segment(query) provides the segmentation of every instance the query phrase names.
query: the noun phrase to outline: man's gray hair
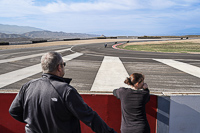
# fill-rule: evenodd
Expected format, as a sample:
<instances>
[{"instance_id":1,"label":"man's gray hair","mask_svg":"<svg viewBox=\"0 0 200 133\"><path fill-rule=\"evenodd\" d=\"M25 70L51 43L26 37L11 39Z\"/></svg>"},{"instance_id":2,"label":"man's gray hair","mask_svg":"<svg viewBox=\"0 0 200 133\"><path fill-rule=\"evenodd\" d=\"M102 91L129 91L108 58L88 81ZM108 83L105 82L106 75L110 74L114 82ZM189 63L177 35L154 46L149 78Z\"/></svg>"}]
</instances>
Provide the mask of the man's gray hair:
<instances>
[{"instance_id":1,"label":"man's gray hair","mask_svg":"<svg viewBox=\"0 0 200 133\"><path fill-rule=\"evenodd\" d=\"M44 54L41 59L41 64L43 72L44 73L49 73L54 72L57 68L58 64L62 63L63 60L61 54L60 54L56 52L49 52L45 54Z\"/></svg>"}]
</instances>

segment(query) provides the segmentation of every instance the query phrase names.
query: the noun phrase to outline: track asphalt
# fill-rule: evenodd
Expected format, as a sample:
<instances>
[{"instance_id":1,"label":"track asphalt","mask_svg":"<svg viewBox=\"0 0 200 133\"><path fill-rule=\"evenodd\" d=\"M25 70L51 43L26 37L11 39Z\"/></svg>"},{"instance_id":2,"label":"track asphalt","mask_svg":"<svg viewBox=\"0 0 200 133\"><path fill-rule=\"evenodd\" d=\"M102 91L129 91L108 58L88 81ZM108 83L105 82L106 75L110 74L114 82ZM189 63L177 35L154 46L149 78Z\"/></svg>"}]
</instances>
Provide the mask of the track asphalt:
<instances>
[{"instance_id":1,"label":"track asphalt","mask_svg":"<svg viewBox=\"0 0 200 133\"><path fill-rule=\"evenodd\" d=\"M106 48L104 47L104 43L98 43L79 45L64 45L44 47L40 47L5 50L0 50L0 90L9 92L18 91L23 84L32 79L41 77L40 59L41 55L49 51L57 51L61 53L67 64L65 69L66 73L65 76L73 79L71 83L79 92L90 93L96 92L99 93L111 93L113 89L124 86L123 81L129 75L134 72L139 72L145 74L145 82L147 83L152 94L160 95L181 94L195 94L200 93L200 54L188 54L166 53L143 52L135 51L118 50L112 47L116 42L108 42ZM116 44L124 43L126 42L119 42Z\"/></svg>"}]
</instances>

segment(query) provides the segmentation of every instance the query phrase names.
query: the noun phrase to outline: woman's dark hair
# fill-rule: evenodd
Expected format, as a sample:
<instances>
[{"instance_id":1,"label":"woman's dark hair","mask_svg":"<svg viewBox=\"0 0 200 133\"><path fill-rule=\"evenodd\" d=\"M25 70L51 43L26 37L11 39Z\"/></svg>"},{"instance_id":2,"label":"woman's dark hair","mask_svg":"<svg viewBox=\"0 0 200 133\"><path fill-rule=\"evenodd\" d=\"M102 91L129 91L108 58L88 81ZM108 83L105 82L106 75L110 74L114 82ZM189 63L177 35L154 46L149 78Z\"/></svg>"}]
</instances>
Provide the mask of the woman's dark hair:
<instances>
[{"instance_id":1,"label":"woman's dark hair","mask_svg":"<svg viewBox=\"0 0 200 133\"><path fill-rule=\"evenodd\" d=\"M139 82L140 84L144 79L144 75L143 75L139 73L134 73L129 76L131 77L127 77L125 81L123 82L126 84L135 86L133 85Z\"/></svg>"}]
</instances>

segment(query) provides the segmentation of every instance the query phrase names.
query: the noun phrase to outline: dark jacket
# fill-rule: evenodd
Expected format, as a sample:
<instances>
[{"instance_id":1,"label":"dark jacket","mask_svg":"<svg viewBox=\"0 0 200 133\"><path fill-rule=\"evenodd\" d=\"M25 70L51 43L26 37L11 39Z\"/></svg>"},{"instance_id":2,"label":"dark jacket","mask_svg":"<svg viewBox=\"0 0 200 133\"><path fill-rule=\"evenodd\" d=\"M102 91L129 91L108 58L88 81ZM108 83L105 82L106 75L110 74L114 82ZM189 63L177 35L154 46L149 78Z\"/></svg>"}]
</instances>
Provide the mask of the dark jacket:
<instances>
[{"instance_id":1,"label":"dark jacket","mask_svg":"<svg viewBox=\"0 0 200 133\"><path fill-rule=\"evenodd\" d=\"M9 110L12 117L21 122L27 123L25 129L27 133L79 133L81 132L79 119L80 120L87 125L94 131L98 133L111 133L115 131L108 127L104 121L99 117L97 113L90 108L83 100L77 91L73 87L69 85L70 79L67 79L48 74L43 74L41 78L29 81L28 83L24 84L15 98Z\"/></svg>"},{"instance_id":2,"label":"dark jacket","mask_svg":"<svg viewBox=\"0 0 200 133\"><path fill-rule=\"evenodd\" d=\"M134 90L130 88L118 88L120 89L115 89L113 92L114 96L116 96L121 102L122 117L121 128L121 133L150 133L150 129L146 116L145 106L148 101L150 100L149 89Z\"/></svg>"}]
</instances>

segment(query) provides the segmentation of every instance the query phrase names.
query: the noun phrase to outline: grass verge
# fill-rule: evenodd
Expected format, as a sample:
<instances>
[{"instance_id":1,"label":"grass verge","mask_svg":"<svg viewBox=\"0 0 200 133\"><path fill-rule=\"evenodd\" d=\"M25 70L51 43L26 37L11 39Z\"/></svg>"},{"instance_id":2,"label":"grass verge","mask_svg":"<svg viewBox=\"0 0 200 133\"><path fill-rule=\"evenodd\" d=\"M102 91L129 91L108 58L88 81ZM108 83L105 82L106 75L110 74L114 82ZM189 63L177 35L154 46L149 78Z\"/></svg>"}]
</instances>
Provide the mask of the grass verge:
<instances>
[{"instance_id":1,"label":"grass verge","mask_svg":"<svg viewBox=\"0 0 200 133\"><path fill-rule=\"evenodd\" d=\"M157 52L165 52L182 53L193 53L198 52L199 54L200 50L200 43L184 42L169 42L171 43L155 44L150 44L134 45L122 45L118 46L118 48L123 49L136 51L140 51Z\"/></svg>"}]
</instances>

